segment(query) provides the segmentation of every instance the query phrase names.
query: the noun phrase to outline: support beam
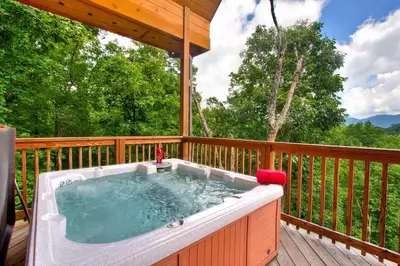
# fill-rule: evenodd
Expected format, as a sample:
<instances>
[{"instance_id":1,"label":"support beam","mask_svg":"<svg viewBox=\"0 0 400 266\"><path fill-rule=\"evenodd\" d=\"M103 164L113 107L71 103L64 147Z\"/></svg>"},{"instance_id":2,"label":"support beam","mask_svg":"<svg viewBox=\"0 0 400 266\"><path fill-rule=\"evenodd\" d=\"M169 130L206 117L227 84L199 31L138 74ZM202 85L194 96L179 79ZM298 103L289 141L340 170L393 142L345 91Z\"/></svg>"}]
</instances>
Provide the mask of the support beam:
<instances>
[{"instance_id":1,"label":"support beam","mask_svg":"<svg viewBox=\"0 0 400 266\"><path fill-rule=\"evenodd\" d=\"M183 39L181 43L180 63L181 67L180 78L180 135L184 137L189 136L189 111L190 103L189 105L190 97L190 49L189 36L190 14L190 9L185 6L183 10ZM188 160L188 143L183 141L181 151L181 158L184 160Z\"/></svg>"}]
</instances>

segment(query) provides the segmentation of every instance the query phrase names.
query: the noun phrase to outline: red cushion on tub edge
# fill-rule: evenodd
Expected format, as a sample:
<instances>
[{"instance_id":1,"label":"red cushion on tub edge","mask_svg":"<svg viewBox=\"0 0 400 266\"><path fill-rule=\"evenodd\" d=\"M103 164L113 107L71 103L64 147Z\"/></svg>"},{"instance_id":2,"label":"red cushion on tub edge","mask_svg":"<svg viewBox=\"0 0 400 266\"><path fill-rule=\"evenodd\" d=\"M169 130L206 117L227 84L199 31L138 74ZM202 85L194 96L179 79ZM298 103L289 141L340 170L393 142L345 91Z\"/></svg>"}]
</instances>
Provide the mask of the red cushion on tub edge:
<instances>
[{"instance_id":1,"label":"red cushion on tub edge","mask_svg":"<svg viewBox=\"0 0 400 266\"><path fill-rule=\"evenodd\" d=\"M256 174L257 181L261 184L274 184L285 185L286 183L286 172L282 171L271 170L263 169L259 169Z\"/></svg>"}]
</instances>

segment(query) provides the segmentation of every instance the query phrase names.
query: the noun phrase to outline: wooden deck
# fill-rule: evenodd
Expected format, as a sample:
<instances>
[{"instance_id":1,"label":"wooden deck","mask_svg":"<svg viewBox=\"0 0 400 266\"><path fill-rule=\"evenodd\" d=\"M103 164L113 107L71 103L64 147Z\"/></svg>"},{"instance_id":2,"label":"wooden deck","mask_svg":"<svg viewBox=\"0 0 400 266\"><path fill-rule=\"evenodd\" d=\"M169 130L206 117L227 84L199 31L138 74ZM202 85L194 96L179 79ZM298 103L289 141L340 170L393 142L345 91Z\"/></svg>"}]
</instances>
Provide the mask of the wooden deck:
<instances>
[{"instance_id":1,"label":"wooden deck","mask_svg":"<svg viewBox=\"0 0 400 266\"><path fill-rule=\"evenodd\" d=\"M337 265L353 266L358 265L362 266L379 265L394 265L396 264L385 261L385 264L379 263L376 257L370 255L362 256L358 250L354 249L347 250L344 244L339 243L333 244L330 239L325 238L319 239L317 234L309 234L303 229L296 230L294 226L290 225L288 226L282 222L280 236L280 248L277 256L273 261L268 264L273 266L280 265L288 266L301 265ZM6 265L25 265L25 260L26 248L28 237L28 223L23 221L18 221L15 226L12 238L7 255Z\"/></svg>"},{"instance_id":2,"label":"wooden deck","mask_svg":"<svg viewBox=\"0 0 400 266\"><path fill-rule=\"evenodd\" d=\"M28 222L22 221L22 220L16 222L10 243L8 248L7 257L5 265L25 265L25 260L26 250L28 239L29 229Z\"/></svg>"}]
</instances>

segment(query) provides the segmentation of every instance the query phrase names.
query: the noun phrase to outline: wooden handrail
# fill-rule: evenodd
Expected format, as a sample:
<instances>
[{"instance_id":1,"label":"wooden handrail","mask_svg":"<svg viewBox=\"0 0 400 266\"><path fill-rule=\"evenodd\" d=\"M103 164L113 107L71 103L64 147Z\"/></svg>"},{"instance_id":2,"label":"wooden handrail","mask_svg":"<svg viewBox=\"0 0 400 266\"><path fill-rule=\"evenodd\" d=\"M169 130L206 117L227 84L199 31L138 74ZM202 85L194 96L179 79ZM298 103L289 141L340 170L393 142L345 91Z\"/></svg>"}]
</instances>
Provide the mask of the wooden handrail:
<instances>
[{"instance_id":1,"label":"wooden handrail","mask_svg":"<svg viewBox=\"0 0 400 266\"><path fill-rule=\"evenodd\" d=\"M259 148L264 145L271 145L273 152L282 152L296 154L302 154L305 150L307 155L320 156L326 155L326 157L347 159L394 164L400 164L400 151L395 149L372 148L360 147L337 146L331 145L306 144L296 143L273 142L250 140L234 139L214 138L192 137L184 137L183 141L203 144L229 146L251 149Z\"/></svg>"}]
</instances>

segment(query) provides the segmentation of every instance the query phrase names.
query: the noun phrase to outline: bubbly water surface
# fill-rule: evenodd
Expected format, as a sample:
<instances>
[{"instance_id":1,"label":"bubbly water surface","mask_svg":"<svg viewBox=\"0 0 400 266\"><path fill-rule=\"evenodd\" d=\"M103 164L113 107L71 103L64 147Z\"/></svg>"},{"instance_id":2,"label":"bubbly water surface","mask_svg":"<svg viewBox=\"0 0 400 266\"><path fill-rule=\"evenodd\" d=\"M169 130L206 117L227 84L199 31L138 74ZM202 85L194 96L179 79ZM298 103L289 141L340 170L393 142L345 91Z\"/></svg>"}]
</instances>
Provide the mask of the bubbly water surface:
<instances>
[{"instance_id":1,"label":"bubbly water surface","mask_svg":"<svg viewBox=\"0 0 400 266\"><path fill-rule=\"evenodd\" d=\"M182 173L174 171L149 175L137 173L127 173L79 181L67 186L62 187L56 190L56 197L59 213L67 217L67 224L66 237L73 241L84 243L107 243L133 237L161 227L169 223L189 216L215 205L222 203L224 197L243 192L248 189L217 179L202 179L186 173Z\"/></svg>"}]
</instances>

